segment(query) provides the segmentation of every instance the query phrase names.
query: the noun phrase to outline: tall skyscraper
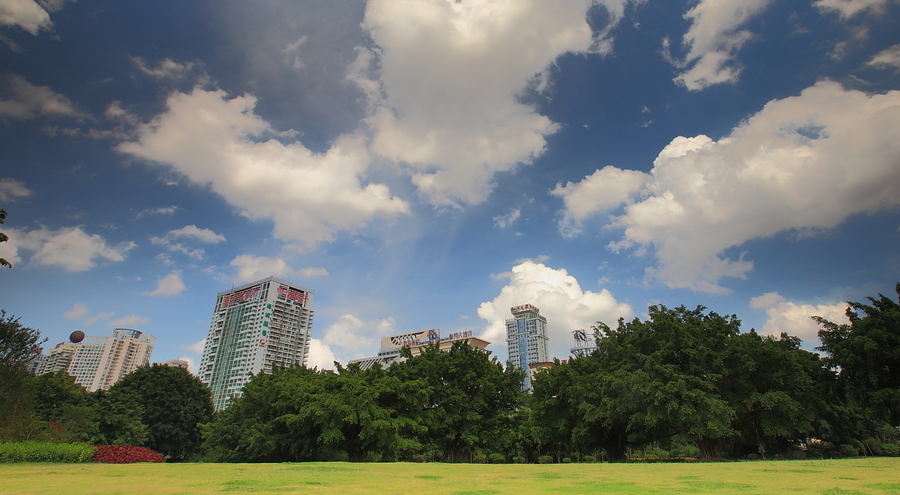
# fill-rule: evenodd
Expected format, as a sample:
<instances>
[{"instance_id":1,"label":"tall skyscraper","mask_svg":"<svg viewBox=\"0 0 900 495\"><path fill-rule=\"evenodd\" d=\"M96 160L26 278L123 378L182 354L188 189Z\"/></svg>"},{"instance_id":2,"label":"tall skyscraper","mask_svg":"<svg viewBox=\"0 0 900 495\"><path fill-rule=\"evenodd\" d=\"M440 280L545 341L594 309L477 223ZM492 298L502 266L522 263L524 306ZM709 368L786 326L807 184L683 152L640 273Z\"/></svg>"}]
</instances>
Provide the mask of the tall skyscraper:
<instances>
[{"instance_id":1,"label":"tall skyscraper","mask_svg":"<svg viewBox=\"0 0 900 495\"><path fill-rule=\"evenodd\" d=\"M38 374L49 373L64 370L91 393L100 389L107 389L123 377L142 366L148 366L155 342L155 337L137 330L116 328L111 337L91 336L82 341L84 334L79 331L80 337L74 341L57 345L42 361Z\"/></svg>"},{"instance_id":2,"label":"tall skyscraper","mask_svg":"<svg viewBox=\"0 0 900 495\"><path fill-rule=\"evenodd\" d=\"M547 324L546 318L540 315L538 308L530 304L511 307L512 318L506 320L509 361L515 366L522 370L529 371L529 364L546 362L550 361L548 345ZM526 377L523 384L523 390L531 389L531 378L530 373L526 373Z\"/></svg>"},{"instance_id":3,"label":"tall skyscraper","mask_svg":"<svg viewBox=\"0 0 900 495\"><path fill-rule=\"evenodd\" d=\"M241 388L249 381L251 373L270 372L274 366L286 367L305 364L308 355L313 317L312 302L314 291L274 277L269 277L218 294L203 352L199 373L200 379L211 387L215 409L220 410L226 408L234 396L241 395Z\"/></svg>"}]
</instances>

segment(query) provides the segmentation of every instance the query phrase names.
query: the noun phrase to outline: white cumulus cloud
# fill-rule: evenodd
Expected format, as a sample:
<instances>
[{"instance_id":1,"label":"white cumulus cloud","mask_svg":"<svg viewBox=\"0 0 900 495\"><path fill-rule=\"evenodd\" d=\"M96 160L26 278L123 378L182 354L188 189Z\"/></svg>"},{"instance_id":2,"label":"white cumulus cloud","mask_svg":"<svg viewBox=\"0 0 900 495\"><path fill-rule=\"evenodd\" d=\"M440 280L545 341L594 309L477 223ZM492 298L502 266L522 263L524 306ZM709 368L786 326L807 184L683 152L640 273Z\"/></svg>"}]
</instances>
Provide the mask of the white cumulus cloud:
<instances>
[{"instance_id":1,"label":"white cumulus cloud","mask_svg":"<svg viewBox=\"0 0 900 495\"><path fill-rule=\"evenodd\" d=\"M802 304L786 301L778 293L768 293L752 299L749 304L752 308L765 309L768 317L762 328L757 330L759 334L778 336L783 333L798 337L812 347L820 345L817 332L822 328L811 316L820 316L837 324L850 324L845 312L847 308L847 303L825 304Z\"/></svg>"},{"instance_id":2,"label":"white cumulus cloud","mask_svg":"<svg viewBox=\"0 0 900 495\"><path fill-rule=\"evenodd\" d=\"M204 250L200 248L190 248L177 239L187 239L209 244L216 244L226 241L225 237L209 229L199 228L194 225L189 225L178 229L169 231L164 237L151 236L150 241L154 244L164 246L170 251L177 252L181 252L195 259L202 259L205 254Z\"/></svg>"},{"instance_id":3,"label":"white cumulus cloud","mask_svg":"<svg viewBox=\"0 0 900 495\"><path fill-rule=\"evenodd\" d=\"M4 116L21 119L30 119L47 115L61 115L71 117L85 117L85 114L77 110L68 98L53 91L49 86L35 86L20 76L13 75L6 78L6 84L9 88L10 97L0 100L0 117Z\"/></svg>"},{"instance_id":4,"label":"white cumulus cloud","mask_svg":"<svg viewBox=\"0 0 900 495\"><path fill-rule=\"evenodd\" d=\"M172 297L177 295L186 290L186 289L181 278L181 271L176 270L157 281L157 287L152 291L142 293L145 295L152 296Z\"/></svg>"},{"instance_id":5,"label":"white cumulus cloud","mask_svg":"<svg viewBox=\"0 0 900 495\"><path fill-rule=\"evenodd\" d=\"M390 217L409 213L407 202L392 196L385 184L363 183L369 158L363 138L349 135L339 137L326 153L314 153L299 143L284 144L274 139L263 140L262 136L272 132L270 125L252 112L257 99L249 95L230 98L222 91L205 91L196 87L190 94L175 92L168 97L166 111L137 129L138 141L120 143L116 150L145 159L169 164L196 183L207 185L250 218L270 218L275 221L275 236L313 249L320 242L331 241L338 232L362 228L377 216Z\"/></svg>"},{"instance_id":6,"label":"white cumulus cloud","mask_svg":"<svg viewBox=\"0 0 900 495\"><path fill-rule=\"evenodd\" d=\"M513 209L509 214L496 216L493 219L496 227L501 228L505 228L511 226L513 222L519 218L521 214L519 209Z\"/></svg>"},{"instance_id":7,"label":"white cumulus cloud","mask_svg":"<svg viewBox=\"0 0 900 495\"><path fill-rule=\"evenodd\" d=\"M96 260L100 259L115 262L123 261L128 251L137 246L132 242L121 243L115 246L109 246L103 237L96 234L88 234L80 227L64 227L54 231L42 226L38 229L29 231L12 229L6 232L10 240L0 244L0 255L15 264L21 261L19 250L33 251L30 262L45 265L57 265L73 272L85 271L96 266Z\"/></svg>"},{"instance_id":8,"label":"white cumulus cloud","mask_svg":"<svg viewBox=\"0 0 900 495\"><path fill-rule=\"evenodd\" d=\"M36 36L40 30L49 30L52 26L48 12L43 7L33 0L0 0L0 26L16 26Z\"/></svg>"},{"instance_id":9,"label":"white cumulus cloud","mask_svg":"<svg viewBox=\"0 0 900 495\"><path fill-rule=\"evenodd\" d=\"M873 56L874 57L865 64L880 68L885 68L889 67L900 68L900 44L898 44L881 51Z\"/></svg>"},{"instance_id":10,"label":"white cumulus cloud","mask_svg":"<svg viewBox=\"0 0 900 495\"><path fill-rule=\"evenodd\" d=\"M334 362L338 360L328 345L324 344L320 339L310 339L309 350L306 366L309 368L316 368L320 370L335 369Z\"/></svg>"},{"instance_id":11,"label":"white cumulus cloud","mask_svg":"<svg viewBox=\"0 0 900 495\"><path fill-rule=\"evenodd\" d=\"M325 268L309 267L297 270L293 269L284 259L249 255L240 255L231 261L230 265L237 268L237 272L233 279L234 283L248 282L270 276L274 276L285 279L300 278L306 279L329 275Z\"/></svg>"},{"instance_id":12,"label":"white cumulus cloud","mask_svg":"<svg viewBox=\"0 0 900 495\"><path fill-rule=\"evenodd\" d=\"M351 76L370 97L371 112L367 122L373 134L371 151L381 158L397 164L410 175L415 186L433 205L454 207L482 202L491 190L494 173L510 170L520 163L529 163L544 151L546 136L557 131L557 125L528 105L519 102L517 96L559 56L568 52L588 52L598 42L585 18L593 4L604 5L615 24L621 17L626 1L563 0L552 2L540 0L469 0L462 2L447 0L369 0L363 24L377 46L374 51L360 49L360 57ZM370 78L365 70L375 67L376 77Z\"/></svg>"},{"instance_id":13,"label":"white cumulus cloud","mask_svg":"<svg viewBox=\"0 0 900 495\"><path fill-rule=\"evenodd\" d=\"M749 20L765 10L772 0L701 0L683 16L691 21L691 26L681 41L689 50L684 60L676 63L680 66L689 68L676 77L674 81L690 90L700 90L714 84L733 82L739 77L740 69L733 61L737 52L753 35L742 28Z\"/></svg>"},{"instance_id":14,"label":"white cumulus cloud","mask_svg":"<svg viewBox=\"0 0 900 495\"><path fill-rule=\"evenodd\" d=\"M481 336L493 344L488 348L503 362L507 356L505 319L512 318L510 307L529 303L539 308L541 315L547 318L551 356L566 360L573 344L572 331L578 329L589 330L599 320L614 327L619 317L629 319L635 315L630 304L621 303L606 289L596 292L582 289L578 281L564 269L553 269L542 263L526 260L513 267L511 271L499 276L510 280L493 300L481 303L477 311L478 316L488 322Z\"/></svg>"},{"instance_id":15,"label":"white cumulus cloud","mask_svg":"<svg viewBox=\"0 0 900 495\"><path fill-rule=\"evenodd\" d=\"M881 12L890 0L814 0L813 5L825 11L837 11L843 19L848 19L864 11L869 10L876 12Z\"/></svg>"},{"instance_id":16,"label":"white cumulus cloud","mask_svg":"<svg viewBox=\"0 0 900 495\"><path fill-rule=\"evenodd\" d=\"M659 154L641 189L626 201L623 214L614 217L609 226L624 228L624 237L608 246L615 251L637 245L656 248L657 268L647 271L670 287L712 292L727 291L718 283L722 277L744 277L754 264L742 257L736 260L723 257L722 252L752 239L763 238L786 231L805 235L839 225L850 215L900 206L900 140L900 91L871 95L842 88L839 84L824 80L797 96L772 101L717 142L706 136L676 138ZM577 228L585 212L606 210L612 206L601 198L594 206L580 198L574 212L564 211L564 219ZM609 175L610 187L621 186L634 192L636 180ZM579 191L580 184L559 192L564 198Z\"/></svg>"},{"instance_id":17,"label":"white cumulus cloud","mask_svg":"<svg viewBox=\"0 0 900 495\"><path fill-rule=\"evenodd\" d=\"M24 198L33 194L33 191L29 190L23 183L10 178L0 179L0 202L6 203L15 202L17 198Z\"/></svg>"}]
</instances>

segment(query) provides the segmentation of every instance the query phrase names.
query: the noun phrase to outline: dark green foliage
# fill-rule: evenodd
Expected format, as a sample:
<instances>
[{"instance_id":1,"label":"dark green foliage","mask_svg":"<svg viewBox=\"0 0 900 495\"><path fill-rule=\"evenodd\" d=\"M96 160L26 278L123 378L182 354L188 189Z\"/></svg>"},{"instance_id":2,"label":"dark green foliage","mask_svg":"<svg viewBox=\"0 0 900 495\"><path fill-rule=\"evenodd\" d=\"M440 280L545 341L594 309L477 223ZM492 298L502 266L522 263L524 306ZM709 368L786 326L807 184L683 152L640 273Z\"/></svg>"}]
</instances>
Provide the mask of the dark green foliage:
<instances>
[{"instance_id":1,"label":"dark green foliage","mask_svg":"<svg viewBox=\"0 0 900 495\"><path fill-rule=\"evenodd\" d=\"M56 373L47 373L33 378L33 390L35 401L35 412L37 416L46 426L43 435L44 439L61 443L84 442L92 440L96 435L96 412L94 408L94 399L82 386L75 383L75 378L68 376L63 370Z\"/></svg>"},{"instance_id":2,"label":"dark green foliage","mask_svg":"<svg viewBox=\"0 0 900 495\"><path fill-rule=\"evenodd\" d=\"M3 209L0 209L0 224L3 224L7 216L7 212ZM0 266L5 266L12 269L12 266L5 258L0 258ZM8 241L8 236L0 231L0 242L4 242Z\"/></svg>"},{"instance_id":3,"label":"dark green foliage","mask_svg":"<svg viewBox=\"0 0 900 495\"><path fill-rule=\"evenodd\" d=\"M436 344L425 348L421 354L391 366L387 373L407 383L422 380L425 393L408 409L401 412L424 428L417 438L426 451L436 452L445 462L468 462L476 452L490 452L500 450L510 441L509 434L513 428L512 416L523 398L521 388L524 372L509 367L505 369L495 358L491 358L488 352L469 346L462 342L456 342L448 352L441 352Z\"/></svg>"},{"instance_id":4,"label":"dark green foliage","mask_svg":"<svg viewBox=\"0 0 900 495\"><path fill-rule=\"evenodd\" d=\"M121 415L129 408L129 404L140 406L131 413L140 416L141 423L147 426L147 439L144 446L154 450L175 461L184 460L198 453L202 440L199 425L211 421L213 409L210 389L186 370L165 365L155 364L151 367L141 368L123 378L109 389L108 398L119 406L109 404L110 409L118 407ZM129 432L111 433L107 431L104 435L140 435L132 427ZM119 418L117 425L126 422L124 418Z\"/></svg>"},{"instance_id":5,"label":"dark green foliage","mask_svg":"<svg viewBox=\"0 0 900 495\"><path fill-rule=\"evenodd\" d=\"M900 425L900 305L880 293L878 298L867 298L871 304L848 302L847 314L851 324L839 325L820 317L815 318L824 328L818 332L823 345L818 349L828 353L824 360L829 367L839 371L838 376L851 407L858 407L865 417L877 424L887 422L893 425ZM900 282L895 289L900 297Z\"/></svg>"},{"instance_id":6,"label":"dark green foliage","mask_svg":"<svg viewBox=\"0 0 900 495\"><path fill-rule=\"evenodd\" d=\"M413 421L397 412L409 408L406 404L421 394L422 382L403 382L378 368L362 371L356 365L348 368L339 367L338 372L313 370L303 367L276 369L270 374L258 374L246 385L242 396L227 409L219 413L215 422L205 426L206 447L214 459L225 461L254 462L273 462L335 459L343 453L351 460L358 461L377 457L392 458L408 444L405 433L419 428Z\"/></svg>"},{"instance_id":7,"label":"dark green foliage","mask_svg":"<svg viewBox=\"0 0 900 495\"><path fill-rule=\"evenodd\" d=\"M650 306L648 320L621 321L615 330L601 323L596 327L598 350L591 356L578 358L540 373L534 381L534 423L544 444L560 458L564 453L605 451L614 460L624 458L627 450L661 442L696 444L704 458L718 458L734 448L779 450L810 433L817 399L809 369L810 353L799 349L799 341L786 335L779 339L740 332L736 316L724 317L700 307L693 309Z\"/></svg>"},{"instance_id":8,"label":"dark green foliage","mask_svg":"<svg viewBox=\"0 0 900 495\"><path fill-rule=\"evenodd\" d=\"M293 367L255 376L245 387L242 396L204 429L205 444L212 459L224 461L272 462L339 459L344 458L353 461L411 459L438 456L445 460L470 460L475 451L489 451L513 429L509 419L519 401L522 376L520 372L506 371L484 352L457 344L447 354L432 348L385 371L379 367L363 371L355 365L332 372Z\"/></svg>"},{"instance_id":9,"label":"dark green foliage","mask_svg":"<svg viewBox=\"0 0 900 495\"><path fill-rule=\"evenodd\" d=\"M40 353L40 346L46 339L40 340L40 331L22 325L17 317L7 316L5 310L0 310L0 439L19 441L31 439L42 428L33 413L32 375L27 369L27 364Z\"/></svg>"}]
</instances>

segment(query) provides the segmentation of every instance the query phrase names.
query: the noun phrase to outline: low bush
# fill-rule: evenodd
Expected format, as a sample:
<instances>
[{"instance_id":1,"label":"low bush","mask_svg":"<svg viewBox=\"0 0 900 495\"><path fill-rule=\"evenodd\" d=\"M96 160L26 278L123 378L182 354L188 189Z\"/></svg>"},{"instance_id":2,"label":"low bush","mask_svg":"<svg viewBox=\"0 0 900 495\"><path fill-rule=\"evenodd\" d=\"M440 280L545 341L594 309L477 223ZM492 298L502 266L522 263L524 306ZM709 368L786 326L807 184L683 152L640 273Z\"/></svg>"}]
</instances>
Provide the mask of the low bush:
<instances>
[{"instance_id":1,"label":"low bush","mask_svg":"<svg viewBox=\"0 0 900 495\"><path fill-rule=\"evenodd\" d=\"M572 463L572 459L568 457L563 457L565 458L562 458L561 462L565 464Z\"/></svg>"},{"instance_id":2,"label":"low bush","mask_svg":"<svg viewBox=\"0 0 900 495\"><path fill-rule=\"evenodd\" d=\"M592 463L596 462L596 457L592 455L587 455L583 457L583 462L590 463Z\"/></svg>"},{"instance_id":3,"label":"low bush","mask_svg":"<svg viewBox=\"0 0 900 495\"><path fill-rule=\"evenodd\" d=\"M0 443L0 463L33 462L81 463L90 461L95 450L94 446L82 443L75 443L65 444L46 442L26 442L22 443Z\"/></svg>"},{"instance_id":4,"label":"low bush","mask_svg":"<svg viewBox=\"0 0 900 495\"><path fill-rule=\"evenodd\" d=\"M97 446L91 461L97 463L104 463L119 464L145 462L166 462L165 458L157 452L147 448L130 446L114 445L103 445Z\"/></svg>"},{"instance_id":5,"label":"low bush","mask_svg":"<svg viewBox=\"0 0 900 495\"><path fill-rule=\"evenodd\" d=\"M493 453L489 455L489 459L490 463L495 464L499 464L504 463L506 462L506 458L504 454L500 453Z\"/></svg>"},{"instance_id":6,"label":"low bush","mask_svg":"<svg viewBox=\"0 0 900 495\"><path fill-rule=\"evenodd\" d=\"M553 459L552 456L546 455L542 456L538 456L538 463L541 464L548 464L552 463Z\"/></svg>"}]
</instances>

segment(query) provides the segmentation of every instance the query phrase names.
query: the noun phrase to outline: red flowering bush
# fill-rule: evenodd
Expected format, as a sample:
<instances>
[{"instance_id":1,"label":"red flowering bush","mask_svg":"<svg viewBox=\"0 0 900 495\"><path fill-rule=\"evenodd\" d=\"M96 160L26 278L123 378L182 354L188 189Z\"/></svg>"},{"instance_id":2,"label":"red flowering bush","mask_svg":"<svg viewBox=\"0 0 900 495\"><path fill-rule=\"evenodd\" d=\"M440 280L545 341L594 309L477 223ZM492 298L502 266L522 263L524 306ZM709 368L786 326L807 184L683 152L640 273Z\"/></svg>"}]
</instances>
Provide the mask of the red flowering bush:
<instances>
[{"instance_id":1,"label":"red flowering bush","mask_svg":"<svg viewBox=\"0 0 900 495\"><path fill-rule=\"evenodd\" d=\"M102 445L97 446L91 461L98 463L112 463L116 464L146 462L164 462L167 460L156 451L146 448L141 447L118 445Z\"/></svg>"}]
</instances>

